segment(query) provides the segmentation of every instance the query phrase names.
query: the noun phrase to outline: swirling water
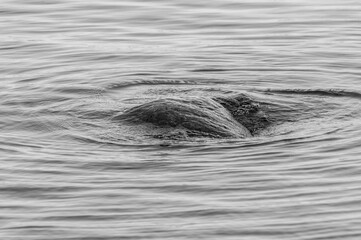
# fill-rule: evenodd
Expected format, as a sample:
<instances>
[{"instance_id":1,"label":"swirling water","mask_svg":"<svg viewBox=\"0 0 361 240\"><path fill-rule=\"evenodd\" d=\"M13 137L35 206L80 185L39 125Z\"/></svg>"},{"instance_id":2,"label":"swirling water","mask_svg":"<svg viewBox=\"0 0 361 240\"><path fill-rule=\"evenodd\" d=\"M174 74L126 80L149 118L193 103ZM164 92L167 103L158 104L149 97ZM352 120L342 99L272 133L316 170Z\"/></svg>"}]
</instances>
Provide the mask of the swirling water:
<instances>
[{"instance_id":1,"label":"swirling water","mask_svg":"<svg viewBox=\"0 0 361 240\"><path fill-rule=\"evenodd\" d=\"M0 164L0 239L7 239L283 239L361 239L361 89L360 85L361 67L361 2L349 0L312 1L308 0L239 0L192 1L186 0L165 1L67 0L42 1L38 0L3 0L0 9ZM258 136L242 139L203 139L195 141L171 141L147 137L145 132L128 129L110 119L113 115L138 104L165 97L203 97L234 94L246 93L269 108L269 112L277 121Z\"/></svg>"}]
</instances>

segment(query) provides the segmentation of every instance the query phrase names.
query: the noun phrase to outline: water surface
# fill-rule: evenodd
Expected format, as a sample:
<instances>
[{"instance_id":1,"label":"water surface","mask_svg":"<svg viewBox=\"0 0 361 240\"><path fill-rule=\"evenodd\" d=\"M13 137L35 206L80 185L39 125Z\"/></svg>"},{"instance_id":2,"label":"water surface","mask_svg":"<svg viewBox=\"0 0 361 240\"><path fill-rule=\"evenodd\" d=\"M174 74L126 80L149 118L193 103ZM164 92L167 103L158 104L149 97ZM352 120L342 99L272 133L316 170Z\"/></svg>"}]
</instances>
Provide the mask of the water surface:
<instances>
[{"instance_id":1,"label":"water surface","mask_svg":"<svg viewBox=\"0 0 361 240\"><path fill-rule=\"evenodd\" d=\"M361 235L361 122L361 87L360 2L351 0L305 1L297 0L261 1L233 0L198 1L178 0L174 1L58 0L54 1L22 0L4 0L0 8L0 222L0 239L69 239L293 239L297 240L332 239L360 239ZM140 104L162 98L203 98L236 94L247 94L265 106L276 121L257 136L246 138L172 140L151 138L142 129L132 129L111 120L113 116Z\"/></svg>"}]
</instances>

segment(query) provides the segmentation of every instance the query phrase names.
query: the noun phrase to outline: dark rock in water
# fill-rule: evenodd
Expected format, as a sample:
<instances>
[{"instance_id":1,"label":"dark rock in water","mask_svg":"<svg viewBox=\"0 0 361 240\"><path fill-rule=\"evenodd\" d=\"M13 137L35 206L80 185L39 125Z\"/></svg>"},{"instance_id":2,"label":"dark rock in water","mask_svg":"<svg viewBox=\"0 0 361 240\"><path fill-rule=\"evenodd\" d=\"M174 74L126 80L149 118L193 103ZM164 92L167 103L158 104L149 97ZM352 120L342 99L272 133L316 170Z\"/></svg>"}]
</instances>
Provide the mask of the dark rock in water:
<instances>
[{"instance_id":1,"label":"dark rock in water","mask_svg":"<svg viewBox=\"0 0 361 240\"><path fill-rule=\"evenodd\" d=\"M182 99L174 98L161 99L146 103L132 108L117 116L112 119L125 121L131 124L149 124L158 129L160 134L153 134L155 138L177 139L189 137L233 138L243 138L252 136L261 129L266 127L269 122L259 106L246 95L238 95L231 97L197 98Z\"/></svg>"},{"instance_id":2,"label":"dark rock in water","mask_svg":"<svg viewBox=\"0 0 361 240\"><path fill-rule=\"evenodd\" d=\"M230 97L217 97L213 99L221 104L225 108L229 111L235 120L240 123L248 129L251 133L253 135L257 134L260 130L266 129L265 128L270 125L270 121L266 113L262 111L261 106L249 97L243 94L238 95Z\"/></svg>"}]
</instances>

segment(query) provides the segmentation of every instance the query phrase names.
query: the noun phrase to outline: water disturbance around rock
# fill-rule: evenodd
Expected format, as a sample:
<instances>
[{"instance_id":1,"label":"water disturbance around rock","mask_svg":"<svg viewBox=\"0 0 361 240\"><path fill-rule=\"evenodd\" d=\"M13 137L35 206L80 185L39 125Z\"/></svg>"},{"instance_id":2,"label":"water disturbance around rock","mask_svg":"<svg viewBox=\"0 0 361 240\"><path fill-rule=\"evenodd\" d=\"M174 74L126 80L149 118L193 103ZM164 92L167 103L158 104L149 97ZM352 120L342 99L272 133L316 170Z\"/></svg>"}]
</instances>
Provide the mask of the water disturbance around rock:
<instances>
[{"instance_id":1,"label":"water disturbance around rock","mask_svg":"<svg viewBox=\"0 0 361 240\"><path fill-rule=\"evenodd\" d=\"M0 240L200 240L361 240L361 64L360 23L361 1L353 0L197 0L89 0L1 0L0 12Z\"/></svg>"},{"instance_id":2,"label":"water disturbance around rock","mask_svg":"<svg viewBox=\"0 0 361 240\"><path fill-rule=\"evenodd\" d=\"M160 99L145 103L127 110L123 113L114 117L113 120L119 120L134 124L151 124L150 128L158 127L159 133L153 137L167 139L179 139L189 137L231 138L240 138L251 137L264 128L269 125L269 121L259 105L245 94L235 96L207 98L206 97L190 98L170 98Z\"/></svg>"}]
</instances>

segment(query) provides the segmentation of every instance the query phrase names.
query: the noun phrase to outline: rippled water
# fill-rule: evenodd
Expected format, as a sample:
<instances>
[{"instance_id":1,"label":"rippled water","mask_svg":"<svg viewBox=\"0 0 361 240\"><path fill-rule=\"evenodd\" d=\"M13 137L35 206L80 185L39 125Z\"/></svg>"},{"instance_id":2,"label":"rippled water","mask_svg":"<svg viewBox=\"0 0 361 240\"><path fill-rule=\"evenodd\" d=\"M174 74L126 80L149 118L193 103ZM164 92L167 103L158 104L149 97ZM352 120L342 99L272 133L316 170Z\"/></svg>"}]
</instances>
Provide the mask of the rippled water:
<instances>
[{"instance_id":1,"label":"rippled water","mask_svg":"<svg viewBox=\"0 0 361 240\"><path fill-rule=\"evenodd\" d=\"M253 1L249 0L177 1L56 0L52 1L28 0L3 0L0 9L0 223L1 239L223 239L361 239L361 88L360 1L342 0L313 1L305 0ZM267 112L275 121L257 136L241 139L233 138L217 139L211 138L174 140L153 138L138 127L132 129L112 120L113 116L137 105L163 98L208 98L214 96L228 96L241 93L248 95L267 108Z\"/></svg>"}]
</instances>

